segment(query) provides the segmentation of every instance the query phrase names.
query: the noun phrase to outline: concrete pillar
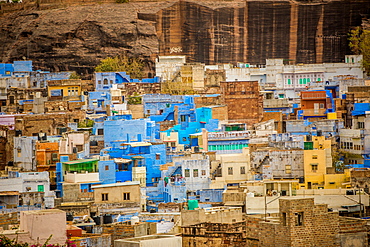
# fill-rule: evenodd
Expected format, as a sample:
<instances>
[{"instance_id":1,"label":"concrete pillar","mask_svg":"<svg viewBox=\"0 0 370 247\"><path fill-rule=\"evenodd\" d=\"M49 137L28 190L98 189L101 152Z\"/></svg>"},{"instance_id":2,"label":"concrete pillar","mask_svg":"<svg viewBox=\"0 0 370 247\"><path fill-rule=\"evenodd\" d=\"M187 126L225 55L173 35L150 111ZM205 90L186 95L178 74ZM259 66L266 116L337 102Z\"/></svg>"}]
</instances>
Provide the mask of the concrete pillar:
<instances>
[{"instance_id":1,"label":"concrete pillar","mask_svg":"<svg viewBox=\"0 0 370 247\"><path fill-rule=\"evenodd\" d=\"M203 151L208 151L208 132L204 127L202 130L202 139Z\"/></svg>"},{"instance_id":2,"label":"concrete pillar","mask_svg":"<svg viewBox=\"0 0 370 247\"><path fill-rule=\"evenodd\" d=\"M289 183L289 196L292 196L292 185L293 184Z\"/></svg>"}]
</instances>

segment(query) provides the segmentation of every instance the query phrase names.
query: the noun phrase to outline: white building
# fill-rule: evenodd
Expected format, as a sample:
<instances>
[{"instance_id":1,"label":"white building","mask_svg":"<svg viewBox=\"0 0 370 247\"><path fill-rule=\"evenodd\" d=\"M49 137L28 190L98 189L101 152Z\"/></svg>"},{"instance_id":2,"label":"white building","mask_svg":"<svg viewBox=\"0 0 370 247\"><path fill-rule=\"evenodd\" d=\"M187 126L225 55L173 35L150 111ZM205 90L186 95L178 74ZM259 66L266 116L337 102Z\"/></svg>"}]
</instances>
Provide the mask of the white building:
<instances>
[{"instance_id":1,"label":"white building","mask_svg":"<svg viewBox=\"0 0 370 247\"><path fill-rule=\"evenodd\" d=\"M10 176L6 178L0 179L0 191L17 191L21 193L24 192L44 192L45 206L49 208L54 207L54 200L55 196L53 191L50 191L50 184L49 173L45 171L46 172L28 172L22 173L14 172L10 172Z\"/></svg>"}]
</instances>

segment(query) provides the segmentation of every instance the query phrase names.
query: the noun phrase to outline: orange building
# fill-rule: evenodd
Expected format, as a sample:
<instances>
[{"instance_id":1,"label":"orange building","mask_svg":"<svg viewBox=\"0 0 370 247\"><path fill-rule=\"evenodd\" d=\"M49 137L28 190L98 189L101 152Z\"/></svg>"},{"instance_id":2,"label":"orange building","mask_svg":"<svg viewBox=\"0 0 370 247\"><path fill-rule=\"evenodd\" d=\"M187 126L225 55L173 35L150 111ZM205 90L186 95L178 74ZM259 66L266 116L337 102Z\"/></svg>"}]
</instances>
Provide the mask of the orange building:
<instances>
[{"instance_id":1,"label":"orange building","mask_svg":"<svg viewBox=\"0 0 370 247\"><path fill-rule=\"evenodd\" d=\"M59 162L59 143L57 142L37 142L36 147L37 172L49 171L50 182L51 186L56 185L55 181L56 173L55 175L56 167L56 163Z\"/></svg>"}]
</instances>

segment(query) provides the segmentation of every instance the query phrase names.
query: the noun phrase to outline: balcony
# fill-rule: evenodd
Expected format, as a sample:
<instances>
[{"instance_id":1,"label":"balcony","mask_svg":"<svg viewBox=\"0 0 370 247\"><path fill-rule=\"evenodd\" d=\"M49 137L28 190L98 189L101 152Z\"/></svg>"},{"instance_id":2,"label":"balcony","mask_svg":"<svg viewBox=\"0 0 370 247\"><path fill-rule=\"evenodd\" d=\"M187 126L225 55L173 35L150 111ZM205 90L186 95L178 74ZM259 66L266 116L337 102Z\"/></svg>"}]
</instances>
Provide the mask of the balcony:
<instances>
[{"instance_id":1,"label":"balcony","mask_svg":"<svg viewBox=\"0 0 370 247\"><path fill-rule=\"evenodd\" d=\"M303 116L313 116L311 117L320 116L325 116L327 115L326 110L327 109L307 109L303 110Z\"/></svg>"},{"instance_id":2,"label":"balcony","mask_svg":"<svg viewBox=\"0 0 370 247\"><path fill-rule=\"evenodd\" d=\"M209 132L208 135L208 140L233 140L242 139L246 139L250 137L250 135L249 131L229 131L225 132Z\"/></svg>"},{"instance_id":3,"label":"balcony","mask_svg":"<svg viewBox=\"0 0 370 247\"><path fill-rule=\"evenodd\" d=\"M263 107L266 108L285 108L289 107L288 99L265 99L263 102Z\"/></svg>"},{"instance_id":4,"label":"balcony","mask_svg":"<svg viewBox=\"0 0 370 247\"><path fill-rule=\"evenodd\" d=\"M94 182L99 181L99 173L88 173L90 172L83 173L79 173L75 172L73 173L67 173L64 177L65 182L75 183L88 182Z\"/></svg>"},{"instance_id":5,"label":"balcony","mask_svg":"<svg viewBox=\"0 0 370 247\"><path fill-rule=\"evenodd\" d=\"M302 92L301 97L302 100L313 100L322 99L326 99L326 92L324 91L320 92Z\"/></svg>"}]
</instances>

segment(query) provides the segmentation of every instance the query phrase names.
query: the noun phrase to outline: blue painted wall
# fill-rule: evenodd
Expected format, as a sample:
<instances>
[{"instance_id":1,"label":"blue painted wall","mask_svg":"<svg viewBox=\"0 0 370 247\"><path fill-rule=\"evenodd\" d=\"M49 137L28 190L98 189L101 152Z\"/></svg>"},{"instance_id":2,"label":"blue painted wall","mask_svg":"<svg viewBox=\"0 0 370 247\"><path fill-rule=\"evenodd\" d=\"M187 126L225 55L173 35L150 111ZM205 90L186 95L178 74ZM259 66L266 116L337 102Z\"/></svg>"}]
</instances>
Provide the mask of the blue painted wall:
<instances>
[{"instance_id":1,"label":"blue painted wall","mask_svg":"<svg viewBox=\"0 0 370 247\"><path fill-rule=\"evenodd\" d=\"M125 72L98 72L96 73L95 74L95 85L96 91L104 91L109 90L112 86L114 84L119 84L132 82L143 83L157 83L161 82L159 77L151 78L146 78L141 80L137 79L131 79L129 75Z\"/></svg>"},{"instance_id":2,"label":"blue painted wall","mask_svg":"<svg viewBox=\"0 0 370 247\"><path fill-rule=\"evenodd\" d=\"M104 138L105 146L112 146L112 143L116 141L131 142L138 141L138 142L142 141L146 141L153 142L159 139L159 131L158 126L156 126L155 122L151 121L148 119L136 119L134 120L108 120L104 122Z\"/></svg>"},{"instance_id":3,"label":"blue painted wall","mask_svg":"<svg viewBox=\"0 0 370 247\"><path fill-rule=\"evenodd\" d=\"M112 158L121 158L135 160L135 156L140 156L144 158L138 160L142 161L137 166L146 166L146 182L147 186L152 186L159 182L161 176L160 169L160 165L166 164L166 148L165 144L157 144L149 146L133 147L123 142L115 142L112 147L106 148L101 151L101 155L108 155ZM127 173L123 172L119 172L117 178L117 173L115 179L123 181L132 180L132 174L130 179ZM113 178L107 177L112 175L108 172L105 173L104 169L100 171L103 173L102 181L112 181ZM132 170L132 166L129 166L130 173ZM120 144L125 144L123 146Z\"/></svg>"}]
</instances>

